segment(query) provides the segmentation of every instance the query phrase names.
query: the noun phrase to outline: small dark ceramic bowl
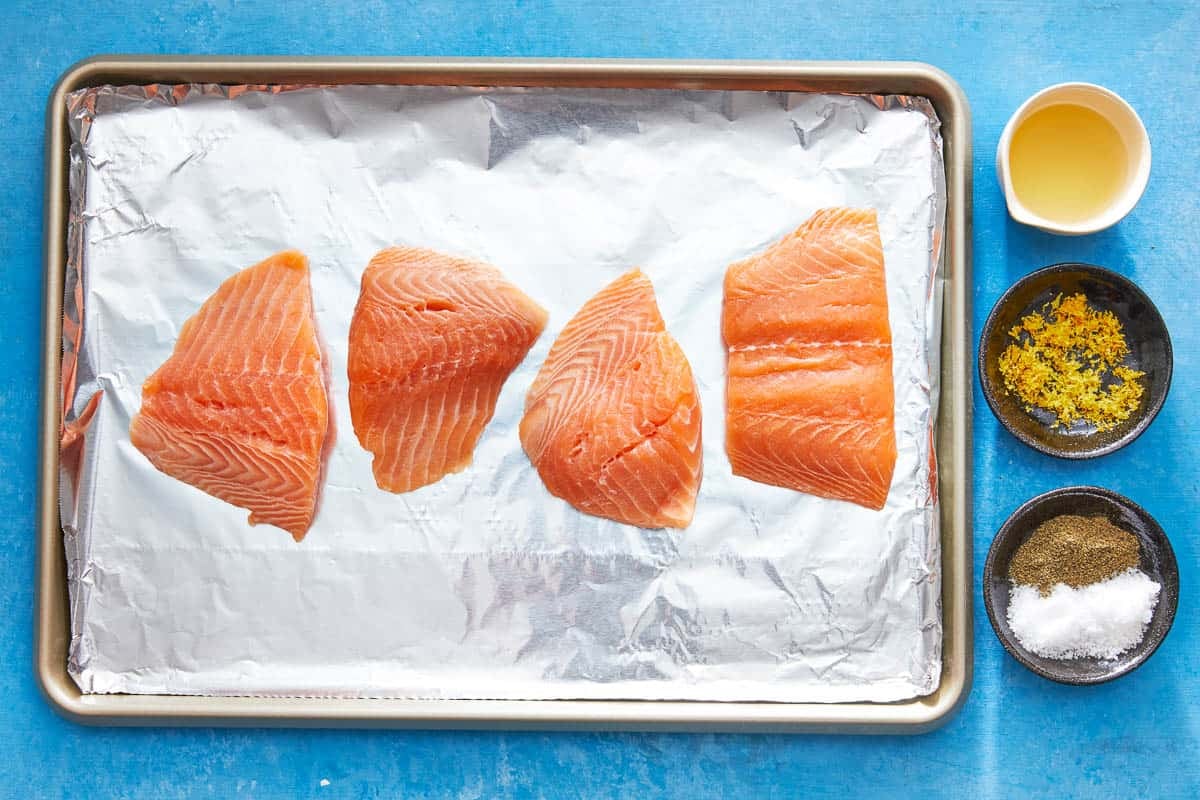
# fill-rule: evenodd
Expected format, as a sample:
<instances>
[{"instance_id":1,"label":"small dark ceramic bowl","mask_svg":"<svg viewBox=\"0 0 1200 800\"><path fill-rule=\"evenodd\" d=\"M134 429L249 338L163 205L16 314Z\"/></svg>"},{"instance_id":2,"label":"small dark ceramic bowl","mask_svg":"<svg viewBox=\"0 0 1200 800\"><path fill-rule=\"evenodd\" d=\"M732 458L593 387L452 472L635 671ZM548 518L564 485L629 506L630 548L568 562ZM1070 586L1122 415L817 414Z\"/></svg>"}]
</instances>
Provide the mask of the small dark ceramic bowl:
<instances>
[{"instance_id":1,"label":"small dark ceramic bowl","mask_svg":"<svg viewBox=\"0 0 1200 800\"><path fill-rule=\"evenodd\" d=\"M1102 683L1129 673L1146 661L1157 649L1171 628L1177 608L1179 587L1178 567L1170 542L1157 522L1142 508L1123 496L1102 488L1079 486L1050 491L1027 502L1009 517L994 538L985 563L983 575L983 593L986 610L996 635L1009 654L1033 672L1060 683L1083 685ZM1111 660L1096 658L1054 659L1040 656L1025 649L1010 629L1007 616L1011 584L1008 575L1011 560L1016 550L1043 522L1064 514L1105 517L1115 525L1135 535L1141 544L1140 570L1162 586L1151 621L1140 644Z\"/></svg>"},{"instance_id":2,"label":"small dark ceramic bowl","mask_svg":"<svg viewBox=\"0 0 1200 800\"><path fill-rule=\"evenodd\" d=\"M1171 381L1173 366L1172 346L1165 324L1153 303L1135 284L1118 274L1096 266L1066 262L1040 269L1019 280L997 301L985 323L980 340L978 366L983 395L997 419L1015 437L1032 448L1051 455L1071 459L1084 459L1111 453L1136 439L1151 423L1165 401ZM1142 379L1145 391L1138 409L1129 419L1110 430L1099 432L1092 425L1080 422L1067 429L1053 428L1054 414L1038 408L1027 412L1017 398L1007 393L999 368L999 357L1012 341L1007 332L1025 316L1038 311L1060 293L1066 296L1081 292L1096 309L1112 311L1121 323L1130 352L1125 364L1146 374Z\"/></svg>"}]
</instances>

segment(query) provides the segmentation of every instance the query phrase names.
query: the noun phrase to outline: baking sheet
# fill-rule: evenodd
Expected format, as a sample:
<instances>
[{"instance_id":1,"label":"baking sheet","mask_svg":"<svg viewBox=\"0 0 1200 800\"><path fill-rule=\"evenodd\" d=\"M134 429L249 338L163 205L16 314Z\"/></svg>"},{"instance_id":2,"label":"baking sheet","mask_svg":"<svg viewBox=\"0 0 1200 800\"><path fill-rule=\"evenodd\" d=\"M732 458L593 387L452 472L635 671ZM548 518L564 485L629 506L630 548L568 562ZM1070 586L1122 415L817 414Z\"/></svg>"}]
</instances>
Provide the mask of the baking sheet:
<instances>
[{"instance_id":1,"label":"baking sheet","mask_svg":"<svg viewBox=\"0 0 1200 800\"><path fill-rule=\"evenodd\" d=\"M96 387L106 392L86 437L78 495L68 487L62 507L72 594L71 672L84 691L370 695L410 697L592 697L818 701L899 699L933 691L940 670L936 517L929 488L930 374L936 374L936 297L931 278L944 198L936 120L926 102L908 99L779 93L344 87L274 93L202 87L102 90L74 97L81 188L76 265L83 266L83 344L75 411ZM777 239L818 207L838 203L872 205L880 210L895 344L900 460L888 507L880 514L734 478L722 451L723 356L717 327L723 266ZM338 435L320 516L301 546L274 529L246 527L245 514L156 472L129 446L126 432L144 378L169 353L180 323L232 272L286 246L303 248L311 260L319 324L332 352ZM419 244L491 260L551 311L548 331L507 385L472 469L407 496L379 493L349 428L344 385L344 337L362 269L376 249L394 243ZM652 276L669 326L691 358L705 406L705 474L696 521L686 532L644 531L580 515L546 494L521 452L514 431L525 389L558 330L593 291L635 263Z\"/></svg>"}]
</instances>

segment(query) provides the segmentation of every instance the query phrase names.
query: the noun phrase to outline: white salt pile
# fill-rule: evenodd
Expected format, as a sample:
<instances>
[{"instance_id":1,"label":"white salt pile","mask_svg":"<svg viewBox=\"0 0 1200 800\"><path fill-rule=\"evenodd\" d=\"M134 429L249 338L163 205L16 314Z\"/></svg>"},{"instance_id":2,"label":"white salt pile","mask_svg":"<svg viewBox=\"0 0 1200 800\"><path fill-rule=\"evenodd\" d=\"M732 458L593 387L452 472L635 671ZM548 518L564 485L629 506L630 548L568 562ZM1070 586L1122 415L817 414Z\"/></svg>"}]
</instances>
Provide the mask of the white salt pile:
<instances>
[{"instance_id":1,"label":"white salt pile","mask_svg":"<svg viewBox=\"0 0 1200 800\"><path fill-rule=\"evenodd\" d=\"M1106 580L1076 589L1062 583L1054 585L1049 595L1043 597L1035 586L1016 584L1011 589L1007 616L1010 627L1024 648L1044 657L1060 659L1086 656L1112 659L1140 643L1157 604L1161 586L1139 570L1129 569Z\"/></svg>"}]
</instances>

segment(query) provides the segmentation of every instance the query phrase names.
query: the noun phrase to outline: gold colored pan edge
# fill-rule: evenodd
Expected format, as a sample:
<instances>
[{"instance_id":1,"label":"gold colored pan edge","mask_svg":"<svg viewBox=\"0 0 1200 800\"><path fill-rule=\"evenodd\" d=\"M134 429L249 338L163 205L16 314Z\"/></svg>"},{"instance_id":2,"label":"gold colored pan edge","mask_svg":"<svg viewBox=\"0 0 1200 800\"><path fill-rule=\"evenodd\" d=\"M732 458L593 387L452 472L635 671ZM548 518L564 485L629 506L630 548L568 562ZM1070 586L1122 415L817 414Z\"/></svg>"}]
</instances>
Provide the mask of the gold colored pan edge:
<instances>
[{"instance_id":1,"label":"gold colored pan edge","mask_svg":"<svg viewBox=\"0 0 1200 800\"><path fill-rule=\"evenodd\" d=\"M965 702L972 681L972 518L970 298L971 119L966 97L955 81L936 67L916 62L811 62L540 59L102 56L81 61L64 72L50 96L47 111L43 323L34 664L37 681L49 704L65 717L89 725L220 725L356 727L919 733L941 726ZM575 700L425 700L115 695L83 695L66 672L69 626L64 553L57 506L62 296L66 249L68 135L65 96L75 89L108 83L143 84L156 82L449 84L832 91L923 95L932 101L942 122L947 187L941 392L937 439L941 501L943 666L939 689L929 696L899 703L845 703L839 704Z\"/></svg>"}]
</instances>

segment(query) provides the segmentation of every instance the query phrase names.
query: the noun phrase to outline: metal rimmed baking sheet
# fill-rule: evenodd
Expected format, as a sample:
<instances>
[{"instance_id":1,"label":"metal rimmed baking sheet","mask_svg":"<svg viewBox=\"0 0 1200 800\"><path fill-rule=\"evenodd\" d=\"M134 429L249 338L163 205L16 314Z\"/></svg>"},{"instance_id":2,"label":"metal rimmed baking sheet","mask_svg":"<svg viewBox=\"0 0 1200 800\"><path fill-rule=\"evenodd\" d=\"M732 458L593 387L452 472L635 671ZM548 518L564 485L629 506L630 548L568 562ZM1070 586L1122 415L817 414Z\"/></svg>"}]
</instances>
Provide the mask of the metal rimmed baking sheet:
<instances>
[{"instance_id":1,"label":"metal rimmed baking sheet","mask_svg":"<svg viewBox=\"0 0 1200 800\"><path fill-rule=\"evenodd\" d=\"M954 371L965 363L967 263L966 240L964 143L965 105L954 86L933 69L914 65L693 64L671 63L314 60L166 59L128 61L108 59L86 63L66 76L58 92L101 83L141 83L170 81L282 83L289 82L570 86L795 89L814 91L900 92L929 96L943 119L949 202L944 271L947 280L943 338L942 411L938 432L943 521L943 601L945 663L939 691L922 700L895 704L848 704L682 703L607 701L503 701L279 700L256 698L203 698L200 705L183 702L194 698L131 695L71 697L72 686L57 683L49 643L66 632L53 630L53 573L58 516L43 507L42 586L39 626L39 672L48 693L72 714L100 719L139 719L161 713L179 721L249 718L277 717L312 722L386 720L394 724L487 723L515 726L535 721L628 727L751 724L804 727L870 721L886 726L927 724L953 706L966 687L970 595L962 581L969 581L969 469L967 465L969 373ZM55 312L60 310L62 237L62 183L62 133L52 100L48 156L49 198L47 224L47 337L58 332ZM57 389L48 393L43 444L53 442L57 457ZM43 472L43 498L54 495L53 476ZM62 565L58 560L58 595L62 595ZM863 715L874 708L881 716ZM59 268L57 288L52 273Z\"/></svg>"}]
</instances>

